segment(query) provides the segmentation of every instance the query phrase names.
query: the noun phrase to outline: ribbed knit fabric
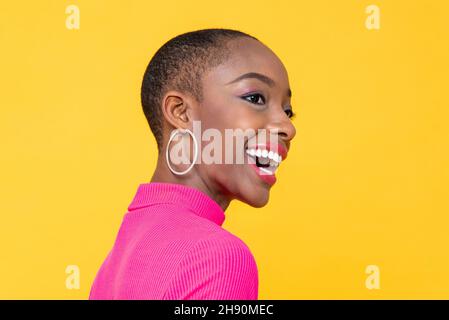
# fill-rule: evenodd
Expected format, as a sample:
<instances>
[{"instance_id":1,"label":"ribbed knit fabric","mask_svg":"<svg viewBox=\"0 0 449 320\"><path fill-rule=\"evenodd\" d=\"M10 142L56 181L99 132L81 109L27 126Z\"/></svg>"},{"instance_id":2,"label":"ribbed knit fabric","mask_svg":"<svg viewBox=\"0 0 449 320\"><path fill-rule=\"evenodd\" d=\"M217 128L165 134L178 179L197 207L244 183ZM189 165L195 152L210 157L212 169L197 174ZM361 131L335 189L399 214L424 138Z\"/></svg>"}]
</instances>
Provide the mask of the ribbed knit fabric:
<instances>
[{"instance_id":1,"label":"ribbed knit fabric","mask_svg":"<svg viewBox=\"0 0 449 320\"><path fill-rule=\"evenodd\" d=\"M132 299L177 300L195 299L199 300L244 299L256 300L258 296L258 272L255 260L247 245L240 239L221 227L226 217L224 211L213 199L198 189L180 184L153 182L140 184L123 220L114 244L97 274L91 289L89 299Z\"/></svg>"}]
</instances>

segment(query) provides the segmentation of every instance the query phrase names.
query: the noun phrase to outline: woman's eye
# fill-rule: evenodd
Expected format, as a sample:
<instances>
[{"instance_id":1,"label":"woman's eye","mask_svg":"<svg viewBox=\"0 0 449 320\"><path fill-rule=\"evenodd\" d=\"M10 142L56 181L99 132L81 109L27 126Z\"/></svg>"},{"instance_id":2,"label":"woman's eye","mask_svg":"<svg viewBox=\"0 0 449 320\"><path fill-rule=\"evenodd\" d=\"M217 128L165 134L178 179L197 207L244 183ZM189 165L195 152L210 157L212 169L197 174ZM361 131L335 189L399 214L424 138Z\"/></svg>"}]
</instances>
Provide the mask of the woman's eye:
<instances>
[{"instance_id":1,"label":"woman's eye","mask_svg":"<svg viewBox=\"0 0 449 320\"><path fill-rule=\"evenodd\" d=\"M259 94L255 93L257 94L251 94L244 97L247 101L257 104L263 104L265 103L265 99L263 95ZM258 102L261 101L261 103ZM248 99L249 98L251 99Z\"/></svg>"},{"instance_id":2,"label":"woman's eye","mask_svg":"<svg viewBox=\"0 0 449 320\"><path fill-rule=\"evenodd\" d=\"M287 115L291 120L293 118L297 115L291 110L293 109L286 109L285 111Z\"/></svg>"}]
</instances>

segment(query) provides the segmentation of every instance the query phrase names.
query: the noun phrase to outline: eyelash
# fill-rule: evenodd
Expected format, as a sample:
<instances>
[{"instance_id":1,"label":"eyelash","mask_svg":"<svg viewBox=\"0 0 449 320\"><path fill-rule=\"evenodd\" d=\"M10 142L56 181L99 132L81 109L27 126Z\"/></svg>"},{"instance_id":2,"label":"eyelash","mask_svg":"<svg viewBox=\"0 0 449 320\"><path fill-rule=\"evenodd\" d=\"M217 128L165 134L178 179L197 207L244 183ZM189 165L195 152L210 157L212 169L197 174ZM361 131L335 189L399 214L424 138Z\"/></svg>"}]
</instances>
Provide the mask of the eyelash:
<instances>
[{"instance_id":1,"label":"eyelash","mask_svg":"<svg viewBox=\"0 0 449 320\"><path fill-rule=\"evenodd\" d=\"M253 97L257 96L262 98L264 104L265 102L265 97L262 95L258 93L252 93L254 94L250 94L243 97L244 98ZM260 105L259 103L255 103L249 100L246 101L248 101L255 104L259 104Z\"/></svg>"},{"instance_id":2,"label":"eyelash","mask_svg":"<svg viewBox=\"0 0 449 320\"><path fill-rule=\"evenodd\" d=\"M265 103L265 97L262 95L258 93L253 93L255 94L250 94L243 97L246 100L252 103L256 104L261 105L261 104L253 102L245 98L257 96L262 98L263 102L262 104ZM296 113L291 110L293 109L286 109L285 111L290 119L294 119L296 115ZM259 99L256 100L259 101Z\"/></svg>"},{"instance_id":3,"label":"eyelash","mask_svg":"<svg viewBox=\"0 0 449 320\"><path fill-rule=\"evenodd\" d=\"M288 116L291 120L295 119L296 115L296 113L291 110L293 109L287 109L284 111L289 112Z\"/></svg>"}]
</instances>

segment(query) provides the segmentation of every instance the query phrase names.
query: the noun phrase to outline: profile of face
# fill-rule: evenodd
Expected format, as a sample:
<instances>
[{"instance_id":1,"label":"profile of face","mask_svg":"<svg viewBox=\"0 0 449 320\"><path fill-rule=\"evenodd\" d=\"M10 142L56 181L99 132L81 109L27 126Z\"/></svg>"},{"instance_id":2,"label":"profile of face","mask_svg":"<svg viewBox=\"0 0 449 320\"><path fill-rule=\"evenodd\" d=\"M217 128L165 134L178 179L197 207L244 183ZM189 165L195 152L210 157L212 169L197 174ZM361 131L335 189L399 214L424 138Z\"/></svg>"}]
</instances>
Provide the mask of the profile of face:
<instances>
[{"instance_id":1,"label":"profile of face","mask_svg":"<svg viewBox=\"0 0 449 320\"><path fill-rule=\"evenodd\" d=\"M251 38L244 37L232 40L227 44L231 49L231 56L223 63L205 73L202 80L203 98L200 103L186 97L186 103L191 107L188 111L190 127L193 121L200 121L202 131L212 128L218 130L223 138L223 160L225 151L225 130L239 130L245 132L253 132L252 136L245 136L243 150L236 150L243 147L235 143L233 149L234 154L241 152L247 155L244 163L228 163L224 160L220 163L196 163L188 174L194 177L214 197L223 201L236 199L255 207L261 207L267 204L270 190L276 179L273 173L281 157L280 166L284 161L296 132L295 128L290 118L292 111L290 102L291 94L287 71L277 56L263 44ZM250 156L258 149L266 149L265 157ZM259 132L267 132L262 140ZM260 145L259 141L265 141L264 145Z\"/></svg>"}]
</instances>

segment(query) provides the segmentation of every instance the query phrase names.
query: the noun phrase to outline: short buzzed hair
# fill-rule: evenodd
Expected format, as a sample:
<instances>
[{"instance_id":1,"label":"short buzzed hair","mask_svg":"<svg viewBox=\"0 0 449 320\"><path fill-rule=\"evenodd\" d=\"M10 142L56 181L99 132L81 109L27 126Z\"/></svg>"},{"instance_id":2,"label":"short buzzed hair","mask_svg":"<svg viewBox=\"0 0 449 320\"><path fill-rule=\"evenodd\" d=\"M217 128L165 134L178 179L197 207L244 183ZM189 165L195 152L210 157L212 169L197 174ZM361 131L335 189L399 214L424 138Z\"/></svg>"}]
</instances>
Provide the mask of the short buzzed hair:
<instances>
[{"instance_id":1,"label":"short buzzed hair","mask_svg":"<svg viewBox=\"0 0 449 320\"><path fill-rule=\"evenodd\" d=\"M185 33L177 36L168 41L155 53L145 71L141 88L141 101L144 113L157 142L158 152L162 152L162 125L163 121L162 108L162 98L168 90L178 90L192 95L198 102L202 101L203 97L201 80L205 72L214 67L219 65L228 59L231 53L227 43L231 40L246 37L258 40L257 38L240 31L229 29L218 29L204 29Z\"/></svg>"}]
</instances>

